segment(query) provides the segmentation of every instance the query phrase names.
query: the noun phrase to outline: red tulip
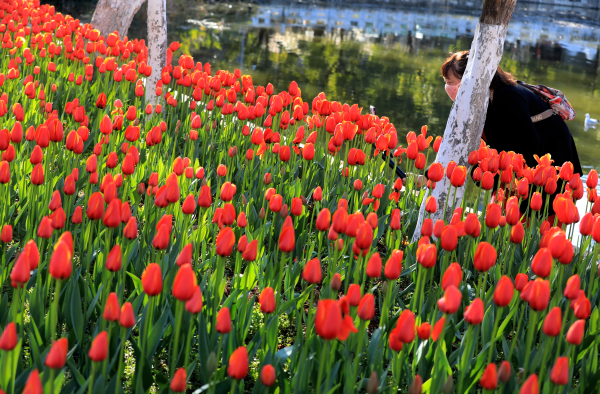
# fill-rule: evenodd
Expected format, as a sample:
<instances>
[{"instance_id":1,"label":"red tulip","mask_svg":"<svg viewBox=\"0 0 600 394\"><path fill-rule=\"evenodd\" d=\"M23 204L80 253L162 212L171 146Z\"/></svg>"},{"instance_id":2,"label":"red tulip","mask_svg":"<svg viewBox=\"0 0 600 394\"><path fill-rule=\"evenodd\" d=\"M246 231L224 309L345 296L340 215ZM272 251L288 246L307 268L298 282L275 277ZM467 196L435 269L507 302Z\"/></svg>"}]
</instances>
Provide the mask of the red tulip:
<instances>
[{"instance_id":1,"label":"red tulip","mask_svg":"<svg viewBox=\"0 0 600 394\"><path fill-rule=\"evenodd\" d=\"M50 274L55 280L60 280L68 278L71 274L72 268L72 257L73 255L72 250L66 242L59 240L55 246L50 262L49 267Z\"/></svg>"},{"instance_id":2,"label":"red tulip","mask_svg":"<svg viewBox=\"0 0 600 394\"><path fill-rule=\"evenodd\" d=\"M133 308L131 303L129 302L125 302L121 308L121 315L120 313L119 323L122 327L126 328L130 328L134 326L135 324L135 316L133 312Z\"/></svg>"},{"instance_id":3,"label":"red tulip","mask_svg":"<svg viewBox=\"0 0 600 394\"><path fill-rule=\"evenodd\" d=\"M542 198L540 193L538 192L534 192L531 198L531 202L530 206L533 211L538 211L541 209L542 205Z\"/></svg>"},{"instance_id":4,"label":"red tulip","mask_svg":"<svg viewBox=\"0 0 600 394\"><path fill-rule=\"evenodd\" d=\"M413 341L415 336L415 320L414 313L406 309L402 311L397 322L395 330L397 330L397 334L398 340L404 343L409 343Z\"/></svg>"},{"instance_id":5,"label":"red tulip","mask_svg":"<svg viewBox=\"0 0 600 394\"><path fill-rule=\"evenodd\" d=\"M120 315L121 311L117 295L115 292L111 292L108 297L106 301L103 313L103 318L108 321L117 321L120 319Z\"/></svg>"},{"instance_id":6,"label":"red tulip","mask_svg":"<svg viewBox=\"0 0 600 394\"><path fill-rule=\"evenodd\" d=\"M348 289L347 296L349 303L350 306L358 306L360 302L362 296L361 293L361 289L359 285L357 284L350 284L349 288Z\"/></svg>"},{"instance_id":7,"label":"red tulip","mask_svg":"<svg viewBox=\"0 0 600 394\"><path fill-rule=\"evenodd\" d=\"M192 298L187 301L185 305L185 308L189 313L196 314L200 312L203 306L203 301L201 291L199 286L195 286L193 293Z\"/></svg>"},{"instance_id":8,"label":"red tulip","mask_svg":"<svg viewBox=\"0 0 600 394\"><path fill-rule=\"evenodd\" d=\"M435 265L437 257L437 250L434 244L424 244L419 246L416 253L417 261L420 264L425 268L431 268Z\"/></svg>"},{"instance_id":9,"label":"red tulip","mask_svg":"<svg viewBox=\"0 0 600 394\"><path fill-rule=\"evenodd\" d=\"M33 369L28 378L25 384L22 394L42 394L43 390L42 383L40 379L38 369Z\"/></svg>"},{"instance_id":10,"label":"red tulip","mask_svg":"<svg viewBox=\"0 0 600 394\"><path fill-rule=\"evenodd\" d=\"M358 306L357 313L361 320L370 320L374 317L375 311L375 299L373 295L367 292L364 296Z\"/></svg>"},{"instance_id":11,"label":"red tulip","mask_svg":"<svg viewBox=\"0 0 600 394\"><path fill-rule=\"evenodd\" d=\"M556 385L560 385L565 386L569 381L570 372L569 363L569 357L558 357L553 368L552 367L550 378L552 382Z\"/></svg>"},{"instance_id":12,"label":"red tulip","mask_svg":"<svg viewBox=\"0 0 600 394\"><path fill-rule=\"evenodd\" d=\"M104 213L104 201L102 193L96 192L91 194L88 200L88 204L86 214L90 220L98 220L102 218Z\"/></svg>"},{"instance_id":13,"label":"red tulip","mask_svg":"<svg viewBox=\"0 0 600 394\"><path fill-rule=\"evenodd\" d=\"M303 204L301 198L295 197L296 198L292 198L291 209L291 214L295 216L299 216L302 215L303 209Z\"/></svg>"},{"instance_id":14,"label":"red tulip","mask_svg":"<svg viewBox=\"0 0 600 394\"><path fill-rule=\"evenodd\" d=\"M217 236L216 241L216 253L220 256L225 257L230 256L232 252L235 245L235 235L233 230L229 227L224 227Z\"/></svg>"},{"instance_id":15,"label":"red tulip","mask_svg":"<svg viewBox=\"0 0 600 394\"><path fill-rule=\"evenodd\" d=\"M216 328L217 332L224 334L231 332L231 317L230 312L228 307L223 307L217 315L217 319Z\"/></svg>"},{"instance_id":16,"label":"red tulip","mask_svg":"<svg viewBox=\"0 0 600 394\"><path fill-rule=\"evenodd\" d=\"M532 374L525 382L519 392L519 394L538 394L539 392L539 387L538 378L536 374Z\"/></svg>"},{"instance_id":17,"label":"red tulip","mask_svg":"<svg viewBox=\"0 0 600 394\"><path fill-rule=\"evenodd\" d=\"M106 359L108 350L107 331L102 331L95 337L93 341L90 349L88 353L88 357L93 361L98 362L104 361Z\"/></svg>"},{"instance_id":18,"label":"red tulip","mask_svg":"<svg viewBox=\"0 0 600 394\"><path fill-rule=\"evenodd\" d=\"M0 162L0 184L6 184L10 182L10 169L9 162L8 162L4 160ZM40 183L35 183L33 177L33 171L32 174L32 183L36 184L40 185L39 184L43 183L43 169L44 168L40 167L42 170L42 179Z\"/></svg>"},{"instance_id":19,"label":"red tulip","mask_svg":"<svg viewBox=\"0 0 600 394\"><path fill-rule=\"evenodd\" d=\"M279 239L279 250L285 253L288 253L293 251L295 247L295 236L292 219L289 215L285 220L285 221L282 227Z\"/></svg>"},{"instance_id":20,"label":"red tulip","mask_svg":"<svg viewBox=\"0 0 600 394\"><path fill-rule=\"evenodd\" d=\"M16 346L18 342L18 338L15 323L10 321L6 326L0 337L0 349L5 351L9 351L13 350Z\"/></svg>"},{"instance_id":21,"label":"red tulip","mask_svg":"<svg viewBox=\"0 0 600 394\"><path fill-rule=\"evenodd\" d=\"M44 174L44 169L41 163L38 163L33 169L31 175L31 183L38 186L43 184L45 179ZM2 168L0 168L0 176L5 177L2 173ZM6 165L5 171L8 171L8 165ZM1 162L0 163L5 163L9 164L5 161ZM8 181L7 182L3 182L3 183L7 183Z\"/></svg>"},{"instance_id":22,"label":"red tulip","mask_svg":"<svg viewBox=\"0 0 600 394\"><path fill-rule=\"evenodd\" d=\"M18 257L12 269L10 276L11 281L11 285L16 288L23 287L27 284L30 278L31 266L30 268L29 259L23 254Z\"/></svg>"},{"instance_id":23,"label":"red tulip","mask_svg":"<svg viewBox=\"0 0 600 394\"><path fill-rule=\"evenodd\" d=\"M197 202L199 206L203 208L207 208L211 206L212 202L212 198L211 193L209 186L205 185L201 187L199 196Z\"/></svg>"},{"instance_id":24,"label":"red tulip","mask_svg":"<svg viewBox=\"0 0 600 394\"><path fill-rule=\"evenodd\" d=\"M505 307L509 305L513 297L514 289L513 283L511 279L506 276L502 276L498 282L493 296L493 300L496 305L500 307Z\"/></svg>"},{"instance_id":25,"label":"red tulip","mask_svg":"<svg viewBox=\"0 0 600 394\"><path fill-rule=\"evenodd\" d=\"M120 246L117 243L112 249L108 255L106 261L106 267L110 272L116 272L120 270L122 265L122 255Z\"/></svg>"},{"instance_id":26,"label":"red tulip","mask_svg":"<svg viewBox=\"0 0 600 394\"><path fill-rule=\"evenodd\" d=\"M568 299L573 300L577 298L579 293L580 287L580 279L578 274L574 274L574 275L570 277L567 281L564 291L564 296Z\"/></svg>"},{"instance_id":27,"label":"red tulip","mask_svg":"<svg viewBox=\"0 0 600 394\"><path fill-rule=\"evenodd\" d=\"M178 270L173 283L172 288L173 296L177 299L181 301L187 301L193 297L195 289L197 285L197 279L195 274L190 264L184 264Z\"/></svg>"},{"instance_id":28,"label":"red tulip","mask_svg":"<svg viewBox=\"0 0 600 394\"><path fill-rule=\"evenodd\" d=\"M579 345L582 341L584 335L585 327L585 320L581 319L572 324L567 333L566 338L567 342L575 346Z\"/></svg>"},{"instance_id":29,"label":"red tulip","mask_svg":"<svg viewBox=\"0 0 600 394\"><path fill-rule=\"evenodd\" d=\"M486 213L485 222L487 227L492 229L498 227L501 217L501 206L492 202L491 204L488 204Z\"/></svg>"},{"instance_id":30,"label":"red tulip","mask_svg":"<svg viewBox=\"0 0 600 394\"><path fill-rule=\"evenodd\" d=\"M262 384L268 387L272 386L275 384L276 378L276 374L275 370L273 366L269 364L265 364L261 370L260 377Z\"/></svg>"},{"instance_id":31,"label":"red tulip","mask_svg":"<svg viewBox=\"0 0 600 394\"><path fill-rule=\"evenodd\" d=\"M44 364L48 367L54 369L61 369L65 365L67 357L68 349L68 338L62 338L53 343L46 357Z\"/></svg>"},{"instance_id":32,"label":"red tulip","mask_svg":"<svg viewBox=\"0 0 600 394\"><path fill-rule=\"evenodd\" d=\"M426 200L425 209L427 213L434 213L437 211L438 205L437 207L437 202L434 196L429 196Z\"/></svg>"},{"instance_id":33,"label":"red tulip","mask_svg":"<svg viewBox=\"0 0 600 394\"><path fill-rule=\"evenodd\" d=\"M171 390L176 393L185 392L187 383L187 376L185 368L181 367L176 371L171 380L170 387Z\"/></svg>"},{"instance_id":34,"label":"red tulip","mask_svg":"<svg viewBox=\"0 0 600 394\"><path fill-rule=\"evenodd\" d=\"M34 270L38 267L40 256L39 250L34 240L30 240L24 247L21 255L28 260L30 269Z\"/></svg>"},{"instance_id":35,"label":"red tulip","mask_svg":"<svg viewBox=\"0 0 600 394\"><path fill-rule=\"evenodd\" d=\"M239 380L243 379L247 376L248 370L248 364L249 362L247 350L245 346L241 346L236 349L231 355L229 359L229 364L227 368L227 373L231 378Z\"/></svg>"},{"instance_id":36,"label":"red tulip","mask_svg":"<svg viewBox=\"0 0 600 394\"><path fill-rule=\"evenodd\" d=\"M497 371L495 363L489 363L486 367L481 378L480 379L479 383L484 389L489 390L496 390L498 383Z\"/></svg>"},{"instance_id":37,"label":"red tulip","mask_svg":"<svg viewBox=\"0 0 600 394\"><path fill-rule=\"evenodd\" d=\"M337 338L342 341L346 339L351 331L356 333L357 331L350 316L342 317L342 311L338 302L329 299L319 300L317 307L314 324L317 335L326 340L329 340Z\"/></svg>"},{"instance_id":38,"label":"red tulip","mask_svg":"<svg viewBox=\"0 0 600 394\"><path fill-rule=\"evenodd\" d=\"M451 177L450 178L452 186L456 187L460 187L464 184L466 177L467 173L467 169L463 166L456 166L451 173ZM448 168L449 170L449 165ZM448 175L448 170L447 173Z\"/></svg>"},{"instance_id":39,"label":"red tulip","mask_svg":"<svg viewBox=\"0 0 600 394\"><path fill-rule=\"evenodd\" d=\"M234 195L235 195L236 189L236 185L233 184L229 182L225 182L221 187L221 189L220 196L221 200L228 202L232 200Z\"/></svg>"},{"instance_id":40,"label":"red tulip","mask_svg":"<svg viewBox=\"0 0 600 394\"><path fill-rule=\"evenodd\" d=\"M52 222L49 218L44 216L41 220L39 227L38 226L37 236L41 238L47 239L51 237L54 229L52 226Z\"/></svg>"},{"instance_id":41,"label":"red tulip","mask_svg":"<svg viewBox=\"0 0 600 394\"><path fill-rule=\"evenodd\" d=\"M241 228L243 228L247 227L247 218L245 213L241 211L237 218L236 223L237 226Z\"/></svg>"},{"instance_id":42,"label":"red tulip","mask_svg":"<svg viewBox=\"0 0 600 394\"><path fill-rule=\"evenodd\" d=\"M382 264L382 262L379 253L375 252L370 258L367 264L366 271L366 275L370 277L371 278L377 278L381 276Z\"/></svg>"},{"instance_id":43,"label":"red tulip","mask_svg":"<svg viewBox=\"0 0 600 394\"><path fill-rule=\"evenodd\" d=\"M562 325L562 316L560 307L553 307L550 311L546 316L543 326L543 330L545 335L552 337L559 335Z\"/></svg>"},{"instance_id":44,"label":"red tulip","mask_svg":"<svg viewBox=\"0 0 600 394\"><path fill-rule=\"evenodd\" d=\"M303 279L309 283L314 284L322 282L322 273L319 258L313 258L307 262L303 270L302 275Z\"/></svg>"},{"instance_id":45,"label":"red tulip","mask_svg":"<svg viewBox=\"0 0 600 394\"><path fill-rule=\"evenodd\" d=\"M452 314L456 312L460 306L462 298L462 294L458 288L452 285L447 287L444 293L444 296L438 300L438 306L440 310L444 313L448 314Z\"/></svg>"},{"instance_id":46,"label":"red tulip","mask_svg":"<svg viewBox=\"0 0 600 394\"><path fill-rule=\"evenodd\" d=\"M474 238L479 237L479 236L481 232L481 226L478 218L476 214L472 213L471 213L466 216L464 223L465 223L465 233Z\"/></svg>"},{"instance_id":47,"label":"red tulip","mask_svg":"<svg viewBox=\"0 0 600 394\"><path fill-rule=\"evenodd\" d=\"M425 322L416 328L417 332L417 336L422 340L426 340L429 339L431 331L431 326L429 323Z\"/></svg>"},{"instance_id":48,"label":"red tulip","mask_svg":"<svg viewBox=\"0 0 600 394\"><path fill-rule=\"evenodd\" d=\"M384 270L384 274L388 280L395 280L399 278L401 273L402 268L402 264L403 252L394 250L386 263Z\"/></svg>"},{"instance_id":49,"label":"red tulip","mask_svg":"<svg viewBox=\"0 0 600 394\"><path fill-rule=\"evenodd\" d=\"M156 296L162 292L163 285L162 274L160 266L156 263L150 263L142 274L141 280L144 292L149 296Z\"/></svg>"},{"instance_id":50,"label":"red tulip","mask_svg":"<svg viewBox=\"0 0 600 394\"><path fill-rule=\"evenodd\" d=\"M549 301L550 295L550 291L549 282L538 277L536 280L529 283L523 290L521 294L521 298L529 302L530 307L536 311L540 311L546 309Z\"/></svg>"},{"instance_id":51,"label":"red tulip","mask_svg":"<svg viewBox=\"0 0 600 394\"><path fill-rule=\"evenodd\" d=\"M542 278L546 278L550 275L553 263L551 250L547 248L540 248L534 257L531 266L532 270L537 276Z\"/></svg>"},{"instance_id":52,"label":"red tulip","mask_svg":"<svg viewBox=\"0 0 600 394\"><path fill-rule=\"evenodd\" d=\"M186 264L192 264L192 260L193 246L190 242L189 244L185 245L176 260L176 264L180 267Z\"/></svg>"},{"instance_id":53,"label":"red tulip","mask_svg":"<svg viewBox=\"0 0 600 394\"><path fill-rule=\"evenodd\" d=\"M157 230L153 239L152 245L155 249L159 250L163 250L167 248L169 243L170 231L167 225L157 226Z\"/></svg>"},{"instance_id":54,"label":"red tulip","mask_svg":"<svg viewBox=\"0 0 600 394\"><path fill-rule=\"evenodd\" d=\"M481 188L488 191L493 189L495 182L494 176L491 172L487 171L486 171L482 173L481 184Z\"/></svg>"},{"instance_id":55,"label":"red tulip","mask_svg":"<svg viewBox=\"0 0 600 394\"><path fill-rule=\"evenodd\" d=\"M191 194L189 194L184 201L182 205L182 213L189 215L193 213L195 211L196 207L196 202L194 196Z\"/></svg>"},{"instance_id":56,"label":"red tulip","mask_svg":"<svg viewBox=\"0 0 600 394\"><path fill-rule=\"evenodd\" d=\"M127 223L124 228L123 233L125 238L132 240L136 238L138 230L137 226L137 222L136 218L132 216L133 217L130 217Z\"/></svg>"},{"instance_id":57,"label":"red tulip","mask_svg":"<svg viewBox=\"0 0 600 394\"><path fill-rule=\"evenodd\" d=\"M511 230L510 237L510 241L515 244L521 244L523 240L524 236L524 230L523 226L521 222L517 222L512 228Z\"/></svg>"},{"instance_id":58,"label":"red tulip","mask_svg":"<svg viewBox=\"0 0 600 394\"><path fill-rule=\"evenodd\" d=\"M457 248L458 238L456 228L452 225L444 227L441 236L441 246L445 251L450 252Z\"/></svg>"},{"instance_id":59,"label":"red tulip","mask_svg":"<svg viewBox=\"0 0 600 394\"><path fill-rule=\"evenodd\" d=\"M431 337L434 342L438 342L437 341L443 330L446 318L444 315L443 317L438 320L435 324L432 333Z\"/></svg>"},{"instance_id":60,"label":"red tulip","mask_svg":"<svg viewBox=\"0 0 600 394\"><path fill-rule=\"evenodd\" d=\"M463 273L461 268L458 263L451 263L444 273L441 284L442 289L445 290L448 286L453 285L456 287L459 287L462 280Z\"/></svg>"},{"instance_id":61,"label":"red tulip","mask_svg":"<svg viewBox=\"0 0 600 394\"><path fill-rule=\"evenodd\" d=\"M276 307L274 291L271 287L265 287L262 291L259 297L260 310L264 313L269 314L274 312Z\"/></svg>"},{"instance_id":62,"label":"red tulip","mask_svg":"<svg viewBox=\"0 0 600 394\"><path fill-rule=\"evenodd\" d=\"M474 258L473 262L476 269L480 272L485 272L494 266L497 257L497 253L494 247L490 244L486 242L480 242L477 247Z\"/></svg>"},{"instance_id":63,"label":"red tulip","mask_svg":"<svg viewBox=\"0 0 600 394\"><path fill-rule=\"evenodd\" d=\"M330 211L326 208L323 208L320 212L317 217L315 226L318 231L326 231L328 230L330 225L331 217Z\"/></svg>"},{"instance_id":64,"label":"red tulip","mask_svg":"<svg viewBox=\"0 0 600 394\"><path fill-rule=\"evenodd\" d=\"M472 325L478 325L482 322L484 315L484 306L482 300L477 298L472 301L470 305L465 308L464 317L467 322Z\"/></svg>"}]
</instances>

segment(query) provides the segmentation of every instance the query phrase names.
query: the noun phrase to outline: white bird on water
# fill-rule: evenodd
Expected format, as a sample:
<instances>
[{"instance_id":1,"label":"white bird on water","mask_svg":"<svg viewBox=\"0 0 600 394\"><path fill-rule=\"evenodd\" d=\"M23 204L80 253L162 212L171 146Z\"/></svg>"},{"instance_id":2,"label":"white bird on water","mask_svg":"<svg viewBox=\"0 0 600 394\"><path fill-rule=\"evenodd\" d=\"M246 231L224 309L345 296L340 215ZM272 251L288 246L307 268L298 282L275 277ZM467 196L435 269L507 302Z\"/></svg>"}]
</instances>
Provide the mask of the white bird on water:
<instances>
[{"instance_id":1,"label":"white bird on water","mask_svg":"<svg viewBox=\"0 0 600 394\"><path fill-rule=\"evenodd\" d=\"M590 117L589 113L587 113L585 114L584 125L584 131L586 131L590 128L596 128L598 123L598 120Z\"/></svg>"}]
</instances>

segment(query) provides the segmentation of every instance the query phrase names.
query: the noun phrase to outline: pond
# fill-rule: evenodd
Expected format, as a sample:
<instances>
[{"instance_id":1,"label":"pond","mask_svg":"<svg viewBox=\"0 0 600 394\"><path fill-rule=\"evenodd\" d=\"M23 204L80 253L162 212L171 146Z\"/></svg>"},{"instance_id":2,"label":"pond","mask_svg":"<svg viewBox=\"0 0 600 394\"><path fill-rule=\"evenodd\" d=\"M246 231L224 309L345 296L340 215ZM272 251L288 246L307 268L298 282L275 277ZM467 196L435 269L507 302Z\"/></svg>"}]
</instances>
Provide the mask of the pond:
<instances>
[{"instance_id":1,"label":"pond","mask_svg":"<svg viewBox=\"0 0 600 394\"><path fill-rule=\"evenodd\" d=\"M399 5L394 7L315 5L300 3L268 3L263 4L233 3L204 4L194 1L168 0L168 32L170 41L181 41L183 53L190 53L196 61L210 62L214 69L241 69L243 74L251 74L256 85L272 82L277 90L286 89L293 79L300 85L304 100L311 100L320 92L339 102L357 103L367 111L370 105L377 107L377 114L388 116L401 136L426 124L433 136L443 133L452 102L447 96L439 68L449 51L469 49L480 10L465 5L460 12L443 7L415 8ZM533 84L543 84L562 90L576 110L577 118L567 123L575 139L583 168L600 168L600 128L584 128L584 114L589 113L591 118L600 119L600 25L597 11L525 4L516 9L510 24L501 65L520 79ZM73 2L56 0L57 9L89 22L96 2ZM128 35L132 38L146 37L145 12L143 7L135 18Z\"/></svg>"}]
</instances>

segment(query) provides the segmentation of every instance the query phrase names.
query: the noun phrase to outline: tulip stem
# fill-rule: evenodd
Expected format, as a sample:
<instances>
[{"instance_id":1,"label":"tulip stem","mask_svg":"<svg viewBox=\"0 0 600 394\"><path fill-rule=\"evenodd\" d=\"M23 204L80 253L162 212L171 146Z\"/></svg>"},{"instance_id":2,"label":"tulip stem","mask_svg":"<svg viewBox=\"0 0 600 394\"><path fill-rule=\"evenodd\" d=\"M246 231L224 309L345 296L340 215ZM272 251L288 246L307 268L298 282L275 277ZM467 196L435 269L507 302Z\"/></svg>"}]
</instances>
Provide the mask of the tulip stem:
<instances>
[{"instance_id":1,"label":"tulip stem","mask_svg":"<svg viewBox=\"0 0 600 394\"><path fill-rule=\"evenodd\" d=\"M152 311L153 301L154 297L149 297L147 304L144 320L143 327L143 337L141 332L140 334L138 343L141 343L140 347L141 355L140 365L138 373L136 386L136 390L143 390L143 383L142 385L144 363L146 359L146 353L147 339L149 335L148 331L149 323L152 317Z\"/></svg>"},{"instance_id":2,"label":"tulip stem","mask_svg":"<svg viewBox=\"0 0 600 394\"><path fill-rule=\"evenodd\" d=\"M92 394L93 392L94 381L95 377L96 367L96 362L92 362L92 371L88 388L88 394Z\"/></svg>"},{"instance_id":3,"label":"tulip stem","mask_svg":"<svg viewBox=\"0 0 600 394\"><path fill-rule=\"evenodd\" d=\"M51 332L50 341L54 340L56 333L57 317L58 309L58 305L62 283L62 280L56 279L56 284L54 298L52 305L51 318L50 322L51 328Z\"/></svg>"},{"instance_id":4,"label":"tulip stem","mask_svg":"<svg viewBox=\"0 0 600 394\"><path fill-rule=\"evenodd\" d=\"M358 330L358 338L357 350L355 356L352 374L349 381L347 383L347 392L354 392L353 387L355 385L358 372L358 367L360 363L360 359L364 341L364 333L366 330L366 325L368 321L361 319L360 324Z\"/></svg>"},{"instance_id":5,"label":"tulip stem","mask_svg":"<svg viewBox=\"0 0 600 394\"><path fill-rule=\"evenodd\" d=\"M548 349L550 348L551 349L553 345L553 339L552 337L548 337L548 343L543 346L543 350L542 361L539 374L539 380L543 385L544 380L544 376L546 363L548 354Z\"/></svg>"},{"instance_id":6,"label":"tulip stem","mask_svg":"<svg viewBox=\"0 0 600 394\"><path fill-rule=\"evenodd\" d=\"M419 297L421 285L423 271L424 269L422 266L421 268L417 270L419 271L417 276L416 287L415 289L413 298L411 298L411 303L410 310L414 312L415 312L415 308L419 306ZM414 300L414 305L413 303Z\"/></svg>"},{"instance_id":7,"label":"tulip stem","mask_svg":"<svg viewBox=\"0 0 600 394\"><path fill-rule=\"evenodd\" d=\"M502 307L497 307L497 310L494 322L494 324L491 338L490 347L488 354L488 358L487 363L489 364L491 361L495 344L496 339L495 339L502 311Z\"/></svg>"},{"instance_id":8,"label":"tulip stem","mask_svg":"<svg viewBox=\"0 0 600 394\"><path fill-rule=\"evenodd\" d=\"M473 326L469 324L467 331L465 335L466 336L464 341L465 345L465 349L462 355L460 363L460 377L458 381L459 388L457 393L463 393L462 389L464 377L466 370L466 364L469 358L470 358L471 338L473 330Z\"/></svg>"},{"instance_id":9,"label":"tulip stem","mask_svg":"<svg viewBox=\"0 0 600 394\"><path fill-rule=\"evenodd\" d=\"M107 371L108 363L110 356L110 349L111 333L112 325L111 327L112 322L108 321L107 334L107 341L108 345L107 350L107 357L104 359L102 367L102 374L105 380L108 381L108 376Z\"/></svg>"},{"instance_id":10,"label":"tulip stem","mask_svg":"<svg viewBox=\"0 0 600 394\"><path fill-rule=\"evenodd\" d=\"M391 295L393 291L393 287L394 281L388 280L387 283L387 291L384 295L384 302L381 315L380 327L387 325L387 321L389 316L389 307L391 300Z\"/></svg>"},{"instance_id":11,"label":"tulip stem","mask_svg":"<svg viewBox=\"0 0 600 394\"><path fill-rule=\"evenodd\" d=\"M44 391L45 392L48 394L54 394L54 383L56 370L53 368L49 368L49 373L50 375L46 384L46 387Z\"/></svg>"},{"instance_id":12,"label":"tulip stem","mask_svg":"<svg viewBox=\"0 0 600 394\"><path fill-rule=\"evenodd\" d=\"M329 359L329 341L325 339L325 342L322 348L321 352L321 356L319 365L318 378L316 384L316 394L320 394L321 392L321 384L323 376L323 372L327 369L326 363Z\"/></svg>"},{"instance_id":13,"label":"tulip stem","mask_svg":"<svg viewBox=\"0 0 600 394\"><path fill-rule=\"evenodd\" d=\"M194 320L195 319L191 318L189 324L188 334L186 340L185 350L184 355L184 367L188 368L187 367L190 353L191 343L194 331Z\"/></svg>"},{"instance_id":14,"label":"tulip stem","mask_svg":"<svg viewBox=\"0 0 600 394\"><path fill-rule=\"evenodd\" d=\"M531 343L533 339L534 333L537 329L536 324L537 326L537 311L531 309L530 315L530 319L526 342L524 370L523 376L528 376L527 371L528 373L529 361L530 357Z\"/></svg>"},{"instance_id":15,"label":"tulip stem","mask_svg":"<svg viewBox=\"0 0 600 394\"><path fill-rule=\"evenodd\" d=\"M116 380L118 388L121 384L121 379L123 371L124 365L124 352L127 335L127 329L125 328L121 328L122 333L121 334L121 340L120 349L119 362L117 372L117 378Z\"/></svg>"},{"instance_id":16,"label":"tulip stem","mask_svg":"<svg viewBox=\"0 0 600 394\"><path fill-rule=\"evenodd\" d=\"M588 298L592 298L594 294L593 292L592 294L596 272L598 269L597 265L598 249L598 244L596 244L594 248L594 252L592 261L591 262L591 269L588 286L587 290Z\"/></svg>"},{"instance_id":17,"label":"tulip stem","mask_svg":"<svg viewBox=\"0 0 600 394\"><path fill-rule=\"evenodd\" d=\"M180 335L180 329L183 312L182 313L181 303L179 300L175 300L176 306L176 321L174 329L175 330L174 345L172 349L170 360L171 362L170 373L172 378L173 377L177 365L177 361L179 353L178 349L179 345Z\"/></svg>"}]
</instances>

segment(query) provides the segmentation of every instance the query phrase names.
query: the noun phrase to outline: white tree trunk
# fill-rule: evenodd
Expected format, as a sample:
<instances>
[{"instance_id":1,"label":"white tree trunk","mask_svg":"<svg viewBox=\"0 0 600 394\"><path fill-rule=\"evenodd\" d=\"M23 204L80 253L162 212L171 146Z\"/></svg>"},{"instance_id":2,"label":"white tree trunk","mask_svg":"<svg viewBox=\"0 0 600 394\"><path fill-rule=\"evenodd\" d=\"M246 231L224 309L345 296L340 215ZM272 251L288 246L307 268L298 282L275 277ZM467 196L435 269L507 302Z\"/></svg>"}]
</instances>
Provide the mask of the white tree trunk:
<instances>
[{"instance_id":1,"label":"white tree trunk","mask_svg":"<svg viewBox=\"0 0 600 394\"><path fill-rule=\"evenodd\" d=\"M441 163L445 169L450 161L454 161L459 165L469 168L468 159L468 154L478 148L484 125L489 99L489 86L501 59L508 25L517 0L504 0L502 5L499 0L492 0L484 2L484 10L477 26L470 51L468 63L455 101L450 113L444 133L442 142L435 161ZM431 193L436 199L438 203L438 211L430 216L434 222L438 219L445 219L447 223L452 214L452 202L454 194L454 186L448 195L450 181L445 175ZM412 238L412 242L418 241L425 212L425 202L429 193L427 191L420 209L418 222ZM464 196L465 186L456 189L456 205L459 206ZM444 218L444 207L448 198L448 209Z\"/></svg>"},{"instance_id":2,"label":"white tree trunk","mask_svg":"<svg viewBox=\"0 0 600 394\"><path fill-rule=\"evenodd\" d=\"M91 20L91 24L95 29L99 30L102 35L106 36L116 30L122 39L126 35L134 16L146 0L99 0Z\"/></svg>"},{"instance_id":3,"label":"white tree trunk","mask_svg":"<svg viewBox=\"0 0 600 394\"><path fill-rule=\"evenodd\" d=\"M156 84L160 79L162 68L166 66L167 44L167 28L166 5L166 0L148 0L148 16L147 20L148 30L148 65L152 67L152 72L146 81L146 89L145 93L146 103L155 105L156 100L155 90Z\"/></svg>"}]
</instances>

